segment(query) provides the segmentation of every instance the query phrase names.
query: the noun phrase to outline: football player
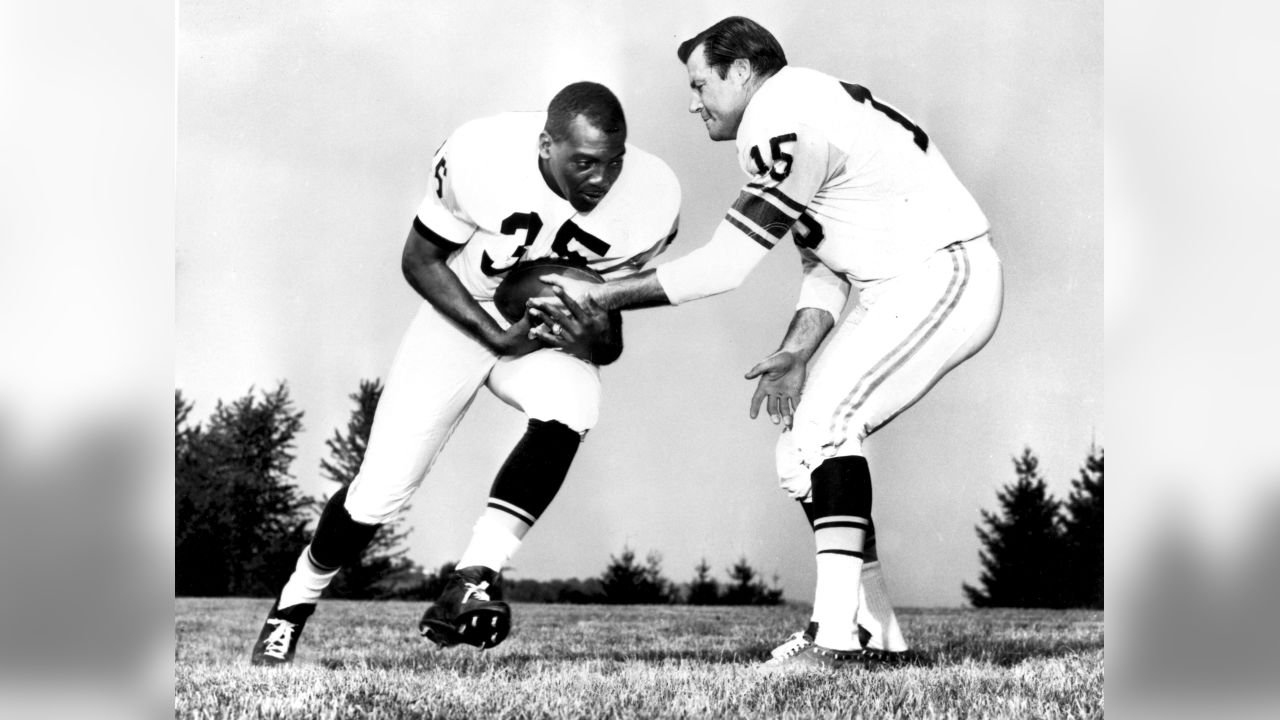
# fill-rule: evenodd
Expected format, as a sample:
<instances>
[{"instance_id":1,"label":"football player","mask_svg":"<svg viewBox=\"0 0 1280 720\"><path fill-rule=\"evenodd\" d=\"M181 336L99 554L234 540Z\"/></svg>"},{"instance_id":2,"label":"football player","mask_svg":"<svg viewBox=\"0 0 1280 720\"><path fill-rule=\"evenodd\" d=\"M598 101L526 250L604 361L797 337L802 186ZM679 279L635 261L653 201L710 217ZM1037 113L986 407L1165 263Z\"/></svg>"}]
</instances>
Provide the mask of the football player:
<instances>
[{"instance_id":1,"label":"football player","mask_svg":"<svg viewBox=\"0 0 1280 720\"><path fill-rule=\"evenodd\" d=\"M564 296L612 309L689 301L735 289L771 248L788 236L798 247L803 267L798 306L778 350L751 368L746 377L760 379L748 409L754 419L762 402L774 423L784 425L776 450L782 488L802 503L815 537L817 577L811 623L774 651L769 667L817 666L827 668L877 659L901 659L906 648L890 602L876 554L871 516L871 479L861 442L918 400L946 373L982 348L993 334L1002 310L1002 267L990 241L988 220L923 128L866 88L813 70L788 66L782 47L769 31L749 19L731 16L678 46L693 96L689 111L700 116L712 141L736 140L739 165L750 178L707 244L680 259L617 282L591 286L566 278L548 278ZM843 312L852 287L859 291L852 309ZM830 334L824 353L814 353Z\"/></svg>"},{"instance_id":2,"label":"football player","mask_svg":"<svg viewBox=\"0 0 1280 720\"><path fill-rule=\"evenodd\" d=\"M444 592L423 614L419 632L442 647L464 643L487 649L504 640L511 623L509 607L487 595L502 570L558 491L581 441L597 420L600 392L599 367L621 354L621 333L603 309L587 301L536 324L527 314L511 324L494 308L493 293L508 271L520 264L546 257L589 268L610 279L636 272L673 242L681 193L674 174L662 160L626 142L627 126L618 98L604 85L582 81L564 87L551 101L546 112L502 114L465 123L433 155L429 188L408 234L402 262L405 279L424 299L395 356L376 412L362 467L352 483L329 498L311 540L271 610L251 654L252 663L274 665L292 662L303 626L338 569L357 560L377 530L408 502L482 386L529 418L527 429L494 479L488 503Z\"/></svg>"}]
</instances>

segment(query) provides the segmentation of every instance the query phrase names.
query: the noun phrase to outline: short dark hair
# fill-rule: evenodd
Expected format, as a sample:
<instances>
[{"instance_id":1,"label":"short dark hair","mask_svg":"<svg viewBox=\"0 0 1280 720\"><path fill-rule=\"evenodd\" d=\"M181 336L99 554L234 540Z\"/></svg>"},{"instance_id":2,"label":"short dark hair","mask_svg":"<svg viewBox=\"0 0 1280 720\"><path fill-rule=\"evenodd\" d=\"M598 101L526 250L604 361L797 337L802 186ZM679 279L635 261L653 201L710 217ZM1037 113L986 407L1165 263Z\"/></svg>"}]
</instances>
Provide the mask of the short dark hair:
<instances>
[{"instance_id":1,"label":"short dark hair","mask_svg":"<svg viewBox=\"0 0 1280 720\"><path fill-rule=\"evenodd\" d=\"M583 81L573 83L560 90L549 103L545 130L553 140L562 140L568 136L570 125L575 117L581 115L594 127L608 134L626 131L626 122L620 102L610 89L599 83Z\"/></svg>"},{"instance_id":2,"label":"short dark hair","mask_svg":"<svg viewBox=\"0 0 1280 720\"><path fill-rule=\"evenodd\" d=\"M785 54L779 42L768 30L754 21L740 16L731 16L720 21L680 44L676 53L682 63L687 63L694 49L702 44L704 60L722 79L726 76L729 66L737 59L747 59L756 74L766 77L771 76L787 64Z\"/></svg>"}]
</instances>

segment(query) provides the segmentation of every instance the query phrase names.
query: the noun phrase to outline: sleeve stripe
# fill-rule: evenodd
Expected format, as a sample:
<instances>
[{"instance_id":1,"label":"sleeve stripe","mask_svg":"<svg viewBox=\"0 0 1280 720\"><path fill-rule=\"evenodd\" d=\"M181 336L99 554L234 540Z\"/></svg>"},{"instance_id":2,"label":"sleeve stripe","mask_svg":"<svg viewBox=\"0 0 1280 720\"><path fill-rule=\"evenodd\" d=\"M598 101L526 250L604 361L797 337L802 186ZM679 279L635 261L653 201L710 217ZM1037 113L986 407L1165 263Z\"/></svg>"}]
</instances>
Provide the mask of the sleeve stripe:
<instances>
[{"instance_id":1,"label":"sleeve stripe","mask_svg":"<svg viewBox=\"0 0 1280 720\"><path fill-rule=\"evenodd\" d=\"M790 224L776 223L765 227L755 223L752 219L741 214L735 208L730 208L726 215L726 219L733 219L743 227L768 239L771 247L790 230Z\"/></svg>"},{"instance_id":2,"label":"sleeve stripe","mask_svg":"<svg viewBox=\"0 0 1280 720\"><path fill-rule=\"evenodd\" d=\"M732 210L725 217L726 221L748 237L764 247L768 250L773 248L776 241L768 237L757 232L737 218Z\"/></svg>"},{"instance_id":3,"label":"sleeve stripe","mask_svg":"<svg viewBox=\"0 0 1280 720\"><path fill-rule=\"evenodd\" d=\"M798 214L806 209L806 206L799 203L791 198L774 186L767 186L760 183L751 183L746 186L747 189L755 191L763 195L768 195L775 198L787 207L791 209Z\"/></svg>"},{"instance_id":4,"label":"sleeve stripe","mask_svg":"<svg viewBox=\"0 0 1280 720\"><path fill-rule=\"evenodd\" d=\"M455 250L463 246L464 243L455 243L445 238L432 230L428 227L415 215L413 226L414 230L425 239L442 248L449 250Z\"/></svg>"},{"instance_id":5,"label":"sleeve stripe","mask_svg":"<svg viewBox=\"0 0 1280 720\"><path fill-rule=\"evenodd\" d=\"M788 232L797 219L795 215L778 206L769 199L744 191L731 208L731 212L736 212L744 219L752 223L768 234L776 238L781 238Z\"/></svg>"}]
</instances>

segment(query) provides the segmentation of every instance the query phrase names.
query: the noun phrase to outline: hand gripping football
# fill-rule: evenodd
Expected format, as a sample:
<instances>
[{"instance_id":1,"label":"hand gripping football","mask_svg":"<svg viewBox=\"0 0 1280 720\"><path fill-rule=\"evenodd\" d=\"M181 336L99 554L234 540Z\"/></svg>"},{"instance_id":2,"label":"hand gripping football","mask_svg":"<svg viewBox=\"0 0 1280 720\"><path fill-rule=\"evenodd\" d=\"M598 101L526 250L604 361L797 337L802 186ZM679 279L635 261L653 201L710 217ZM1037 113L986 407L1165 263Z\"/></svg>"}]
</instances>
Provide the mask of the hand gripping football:
<instances>
[{"instance_id":1,"label":"hand gripping football","mask_svg":"<svg viewBox=\"0 0 1280 720\"><path fill-rule=\"evenodd\" d=\"M526 309L526 303L530 298L554 296L553 287L540 281L543 276L557 274L592 283L601 283L605 280L599 273L585 266L571 264L561 259L548 258L535 260L518 266L509 271L495 291L494 300L499 313L508 321L514 323L524 316Z\"/></svg>"}]
</instances>

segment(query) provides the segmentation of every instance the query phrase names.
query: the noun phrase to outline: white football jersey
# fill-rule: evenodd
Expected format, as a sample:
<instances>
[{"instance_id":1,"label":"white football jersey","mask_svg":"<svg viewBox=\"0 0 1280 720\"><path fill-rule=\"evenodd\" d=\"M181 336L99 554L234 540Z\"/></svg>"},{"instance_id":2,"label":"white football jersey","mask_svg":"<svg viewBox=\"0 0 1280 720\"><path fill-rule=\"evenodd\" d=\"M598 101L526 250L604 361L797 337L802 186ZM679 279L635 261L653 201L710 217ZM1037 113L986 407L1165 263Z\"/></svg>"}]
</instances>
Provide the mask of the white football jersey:
<instances>
[{"instance_id":1,"label":"white football jersey","mask_svg":"<svg viewBox=\"0 0 1280 720\"><path fill-rule=\"evenodd\" d=\"M418 211L418 220L454 250L447 263L477 301L489 301L506 272L520 262L551 257L580 261L609 278L632 274L666 249L676 234L681 192L675 175L661 159L627 143L620 175L608 193L590 213L580 213L548 187L539 170L538 138L545 124L546 112L513 112L470 121L457 129L434 155L429 190Z\"/></svg>"},{"instance_id":2,"label":"white football jersey","mask_svg":"<svg viewBox=\"0 0 1280 720\"><path fill-rule=\"evenodd\" d=\"M790 231L795 242L832 270L856 281L873 281L894 276L922 262L935 251L954 242L975 238L989 231L987 218L957 178L929 136L900 112L871 95L867 89L810 69L785 67L762 84L749 103L738 130L737 146L741 168L752 177L724 219L747 236L769 249Z\"/></svg>"}]
</instances>

